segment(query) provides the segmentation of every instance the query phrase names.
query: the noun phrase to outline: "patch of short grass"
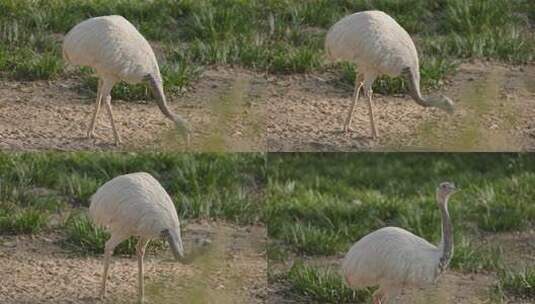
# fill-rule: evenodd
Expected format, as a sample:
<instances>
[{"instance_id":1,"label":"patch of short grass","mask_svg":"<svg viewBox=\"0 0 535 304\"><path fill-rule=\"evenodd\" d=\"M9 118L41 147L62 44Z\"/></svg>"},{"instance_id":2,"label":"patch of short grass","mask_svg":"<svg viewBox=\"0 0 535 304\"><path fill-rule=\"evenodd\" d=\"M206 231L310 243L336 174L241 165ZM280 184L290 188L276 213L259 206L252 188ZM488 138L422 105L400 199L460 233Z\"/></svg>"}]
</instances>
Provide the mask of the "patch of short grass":
<instances>
[{"instance_id":1,"label":"patch of short grass","mask_svg":"<svg viewBox=\"0 0 535 304\"><path fill-rule=\"evenodd\" d=\"M283 232L281 233L284 238L284 242L293 248L296 252L301 254L322 255L326 255L336 253L342 248L344 248L343 243L337 233L331 230L315 227L309 224L307 225L297 223L295 224L284 225L282 228Z\"/></svg>"},{"instance_id":2,"label":"patch of short grass","mask_svg":"<svg viewBox=\"0 0 535 304\"><path fill-rule=\"evenodd\" d=\"M290 285L290 292L296 296L305 299L314 303L366 303L371 297L371 293L369 289L359 290L352 290L346 286L342 279L337 272L328 268L322 269L306 265L301 262L296 262L288 272L287 279Z\"/></svg>"},{"instance_id":3,"label":"patch of short grass","mask_svg":"<svg viewBox=\"0 0 535 304\"><path fill-rule=\"evenodd\" d=\"M63 243L65 247L82 254L100 254L104 253L105 243L110 237L110 233L95 225L88 215L82 212L78 212L73 214L66 220L64 229L66 237ZM114 254L126 254L131 255L136 254L136 250L137 238L131 237L124 241L117 246L114 251ZM165 244L163 240L151 240L146 250L155 251L165 248Z\"/></svg>"},{"instance_id":4,"label":"patch of short grass","mask_svg":"<svg viewBox=\"0 0 535 304\"><path fill-rule=\"evenodd\" d=\"M0 209L0 234L32 234L40 231L45 228L48 220L48 214L42 211L28 208L24 208L22 209L12 209L8 210L4 209Z\"/></svg>"},{"instance_id":5,"label":"patch of short grass","mask_svg":"<svg viewBox=\"0 0 535 304\"><path fill-rule=\"evenodd\" d=\"M486 248L472 244L471 242L465 239L462 239L456 243L454 250L454 254L450 263L451 268L469 272L492 271L497 271L503 269L504 265L502 259L503 251L500 247Z\"/></svg>"},{"instance_id":6,"label":"patch of short grass","mask_svg":"<svg viewBox=\"0 0 535 304\"><path fill-rule=\"evenodd\" d=\"M508 270L500 271L498 278L498 282L496 288L498 292L502 297L506 298L510 298L523 299L529 301L535 299L535 268L526 268L519 271Z\"/></svg>"},{"instance_id":7,"label":"patch of short grass","mask_svg":"<svg viewBox=\"0 0 535 304\"><path fill-rule=\"evenodd\" d=\"M371 1L287 0L250 1L228 0L173 1L169 0L147 1L115 1L102 5L100 0L82 1L22 1L0 0L0 9L6 13L0 20L0 35L8 43L7 54L35 53L30 61L18 59L14 56L0 56L0 70L20 79L50 79L61 74L59 42L53 35L66 33L74 25L90 16L117 14L125 16L152 42L170 48L180 47L181 51L189 61L187 67L166 54L161 62L166 86L173 92L180 91L196 78L186 70L202 65L217 64L237 64L248 68L275 73L305 73L323 70L326 66L322 60L324 36L329 27L344 16L358 11L374 9L382 10L394 17L415 39L422 63L421 84L424 89L433 89L442 85L444 78L455 71L455 63L458 58L490 58L512 63L523 63L533 61L535 54L535 38L530 28L534 18L532 0L469 0L426 1L422 0L394 1L390 0ZM402 79L381 77L374 87L374 91L386 94L405 92L407 88ZM119 85L113 94L118 98L129 100L148 98L143 87ZM342 80L354 84L346 72L340 72ZM19 66L13 75L13 66Z\"/></svg>"},{"instance_id":8,"label":"patch of short grass","mask_svg":"<svg viewBox=\"0 0 535 304\"><path fill-rule=\"evenodd\" d=\"M436 89L442 87L444 83L444 78L451 74L455 71L457 65L449 59L442 57L425 57L421 59L421 66L420 70L421 76L421 81L420 85L424 88L429 89ZM408 92L407 80L402 77L397 77L381 76L373 83L373 92L387 95L404 93ZM356 77L358 70L352 63L341 63L337 66L341 73L341 82L345 84L348 87L354 87Z\"/></svg>"}]
</instances>

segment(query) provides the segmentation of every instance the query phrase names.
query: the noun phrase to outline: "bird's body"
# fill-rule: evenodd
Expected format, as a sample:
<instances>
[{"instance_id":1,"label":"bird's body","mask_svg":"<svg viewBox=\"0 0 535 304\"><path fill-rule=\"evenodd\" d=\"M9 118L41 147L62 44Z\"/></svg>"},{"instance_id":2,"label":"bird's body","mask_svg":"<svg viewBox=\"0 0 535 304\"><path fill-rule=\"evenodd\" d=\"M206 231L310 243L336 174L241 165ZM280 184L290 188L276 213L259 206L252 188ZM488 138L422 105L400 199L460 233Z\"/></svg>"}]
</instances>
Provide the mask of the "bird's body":
<instances>
[{"instance_id":1,"label":"bird's body","mask_svg":"<svg viewBox=\"0 0 535 304\"><path fill-rule=\"evenodd\" d=\"M63 47L65 59L76 65L87 66L94 68L99 77L109 77L117 81L122 80L132 84L142 82L145 76L150 74L161 80L158 64L154 52L147 41L130 22L121 16L114 15L108 16L91 18L80 23L71 30L65 38Z\"/></svg>"},{"instance_id":2,"label":"bird's body","mask_svg":"<svg viewBox=\"0 0 535 304\"><path fill-rule=\"evenodd\" d=\"M134 236L150 239L159 237L161 232L166 229L170 229L180 236L180 231L179 222L176 210L170 197L165 190L156 179L147 173L140 172L117 177L104 184L92 197L89 211L91 216L97 224L109 228L115 235Z\"/></svg>"},{"instance_id":3,"label":"bird's body","mask_svg":"<svg viewBox=\"0 0 535 304\"><path fill-rule=\"evenodd\" d=\"M346 61L354 63L358 66L359 74L356 78L354 100L344 126L345 131L349 131L353 112L359 96L360 89L364 87L364 91L368 96L368 101L371 125L373 136L377 136L371 103L372 93L372 86L376 78L382 75L397 76L404 76L407 80L411 97L419 104L425 107L431 106L441 108L449 112L453 111L453 104L449 98L442 96L431 98L426 98L421 95L420 88L420 78L418 54L415 46L410 36L392 17L381 11L363 11L344 17L332 26L327 33L325 41L326 56L333 61Z\"/></svg>"},{"instance_id":4,"label":"bird's body","mask_svg":"<svg viewBox=\"0 0 535 304\"><path fill-rule=\"evenodd\" d=\"M145 248L149 240L162 237L166 238L176 258L183 256L183 247L181 238L180 225L175 207L171 199L165 190L156 179L147 173L139 172L116 177L101 186L91 198L89 213L94 222L106 228L112 234L105 247L105 261L103 283L100 295L104 297L109 259L114 249L117 245L131 236L135 236L139 238L137 250L140 271L139 284L140 302L143 302L143 257Z\"/></svg>"},{"instance_id":5,"label":"bird's body","mask_svg":"<svg viewBox=\"0 0 535 304\"><path fill-rule=\"evenodd\" d=\"M160 109L168 118L175 122L181 132L189 133L189 125L184 119L174 113L168 108L163 88L163 83L156 57L150 45L147 41L130 22L121 16L114 15L90 18L78 24L69 31L65 37L63 44L63 58L75 65L87 66L93 68L99 78L96 106L88 133L89 138L94 136L95 121L99 111L102 98L106 102L115 137L116 143L120 143L120 138L116 130L111 109L111 98L110 94L114 84L121 80L133 84L143 82L147 82L155 95Z\"/></svg>"},{"instance_id":6,"label":"bird's body","mask_svg":"<svg viewBox=\"0 0 535 304\"><path fill-rule=\"evenodd\" d=\"M440 184L437 190L437 202L441 211L442 219L442 237L439 246L434 246L424 239L406 230L395 227L386 227L375 231L363 237L350 248L341 265L342 274L348 286L355 289L376 286L380 286L374 295L374 304L392 303L405 287L427 287L435 283L442 272L446 269L453 254L453 243L452 228L447 207L448 196L456 191L455 186L448 182Z\"/></svg>"},{"instance_id":7,"label":"bird's body","mask_svg":"<svg viewBox=\"0 0 535 304\"><path fill-rule=\"evenodd\" d=\"M419 79L419 63L416 48L408 33L390 16L380 11L365 11L346 16L332 27L326 37L326 48L327 56L332 60L340 60L357 63L362 74L388 75L393 77L399 76L404 68L410 67Z\"/></svg>"},{"instance_id":8,"label":"bird's body","mask_svg":"<svg viewBox=\"0 0 535 304\"><path fill-rule=\"evenodd\" d=\"M342 266L345 271L344 275L349 285L354 288L373 286L378 284L383 285L414 286L422 287L434 283L439 272L437 267L442 251L424 239L415 235L408 231L397 227L385 227L368 234L351 247ZM392 271L392 275L385 278L383 272L378 270L386 266L384 261L397 265L402 271ZM359 276L352 276L352 273L359 273Z\"/></svg>"}]
</instances>

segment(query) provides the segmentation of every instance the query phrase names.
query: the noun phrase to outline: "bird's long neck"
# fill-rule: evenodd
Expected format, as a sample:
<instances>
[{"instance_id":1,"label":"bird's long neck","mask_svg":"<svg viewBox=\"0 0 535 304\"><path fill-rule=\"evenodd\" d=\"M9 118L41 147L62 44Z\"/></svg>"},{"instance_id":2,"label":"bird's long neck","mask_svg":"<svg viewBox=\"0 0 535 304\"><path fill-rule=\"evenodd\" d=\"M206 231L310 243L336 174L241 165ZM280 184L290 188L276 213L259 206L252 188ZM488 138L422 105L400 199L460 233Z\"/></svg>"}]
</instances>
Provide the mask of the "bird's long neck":
<instances>
[{"instance_id":1,"label":"bird's long neck","mask_svg":"<svg viewBox=\"0 0 535 304\"><path fill-rule=\"evenodd\" d=\"M418 71L413 71L409 68L405 68L402 72L402 74L407 80L409 92L409 94L413 99L416 103L424 107L428 107L433 105L429 101L421 95L419 78Z\"/></svg>"},{"instance_id":2,"label":"bird's long neck","mask_svg":"<svg viewBox=\"0 0 535 304\"><path fill-rule=\"evenodd\" d=\"M442 228L442 234L441 241L439 247L440 253L440 257L438 267L440 272L443 272L447 267L452 257L453 253L453 237L452 226L448 210L448 197L443 198L437 195L438 204L441 212Z\"/></svg>"},{"instance_id":3,"label":"bird's long neck","mask_svg":"<svg viewBox=\"0 0 535 304\"><path fill-rule=\"evenodd\" d=\"M160 78L150 74L145 77L146 78L154 94L157 101L158 106L163 114L175 123L183 125L187 122L180 116L171 111L167 104L165 95L163 89L162 82Z\"/></svg>"},{"instance_id":4,"label":"bird's long neck","mask_svg":"<svg viewBox=\"0 0 535 304\"><path fill-rule=\"evenodd\" d=\"M184 252L182 240L180 235L180 231L177 232L172 230L167 229L161 232L163 238L167 240L170 246L172 252L176 259L179 260L184 257Z\"/></svg>"}]
</instances>

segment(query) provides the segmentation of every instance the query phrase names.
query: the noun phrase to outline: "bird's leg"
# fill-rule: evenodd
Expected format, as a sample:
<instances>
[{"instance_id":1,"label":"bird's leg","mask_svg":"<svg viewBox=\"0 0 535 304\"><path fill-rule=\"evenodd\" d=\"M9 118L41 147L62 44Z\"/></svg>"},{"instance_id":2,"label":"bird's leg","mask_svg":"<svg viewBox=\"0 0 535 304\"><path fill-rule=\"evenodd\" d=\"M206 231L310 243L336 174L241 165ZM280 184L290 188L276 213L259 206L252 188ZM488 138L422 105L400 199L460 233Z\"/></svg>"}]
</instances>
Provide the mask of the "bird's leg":
<instances>
[{"instance_id":1,"label":"bird's leg","mask_svg":"<svg viewBox=\"0 0 535 304\"><path fill-rule=\"evenodd\" d=\"M144 289L143 268L143 259L145 251L146 245L148 244L148 240L147 240L140 238L137 244L138 267L139 268L138 277L139 290L138 295L138 299L139 303L143 303L144 299Z\"/></svg>"},{"instance_id":2,"label":"bird's leg","mask_svg":"<svg viewBox=\"0 0 535 304\"><path fill-rule=\"evenodd\" d=\"M114 135L115 140L115 144L118 145L121 143L121 139L117 131L114 121L113 114L111 106L111 96L109 95L107 96L106 97L106 104L108 113L111 123Z\"/></svg>"},{"instance_id":3,"label":"bird's leg","mask_svg":"<svg viewBox=\"0 0 535 304\"><path fill-rule=\"evenodd\" d=\"M379 289L375 291L372 298L373 298L373 304L382 304L383 292L380 287Z\"/></svg>"},{"instance_id":4,"label":"bird's leg","mask_svg":"<svg viewBox=\"0 0 535 304\"><path fill-rule=\"evenodd\" d=\"M102 81L99 77L97 92L96 103L91 123L87 132L87 136L88 138L92 138L95 136L94 133L95 126L97 117L100 109L102 98Z\"/></svg>"},{"instance_id":5,"label":"bird's leg","mask_svg":"<svg viewBox=\"0 0 535 304\"><path fill-rule=\"evenodd\" d=\"M359 94L360 90L364 84L361 77L357 76L355 80L355 90L353 96L353 102L348 113L344 126L344 132L346 133L350 131L350 128L352 120L353 113L359 98Z\"/></svg>"},{"instance_id":6,"label":"bird's leg","mask_svg":"<svg viewBox=\"0 0 535 304\"><path fill-rule=\"evenodd\" d=\"M106 283L108 271L110 260L110 258L113 253L115 247L122 242L125 238L123 237L114 237L112 234L112 237L107 241L105 245L104 258L104 270L101 288L100 295L101 298L104 298L106 293Z\"/></svg>"},{"instance_id":7,"label":"bird's leg","mask_svg":"<svg viewBox=\"0 0 535 304\"><path fill-rule=\"evenodd\" d=\"M373 139L376 139L378 137L375 124L374 121L374 117L372 103L372 98L373 92L370 85L370 87L367 91L368 98L369 114L369 115L371 126L372 135Z\"/></svg>"}]
</instances>

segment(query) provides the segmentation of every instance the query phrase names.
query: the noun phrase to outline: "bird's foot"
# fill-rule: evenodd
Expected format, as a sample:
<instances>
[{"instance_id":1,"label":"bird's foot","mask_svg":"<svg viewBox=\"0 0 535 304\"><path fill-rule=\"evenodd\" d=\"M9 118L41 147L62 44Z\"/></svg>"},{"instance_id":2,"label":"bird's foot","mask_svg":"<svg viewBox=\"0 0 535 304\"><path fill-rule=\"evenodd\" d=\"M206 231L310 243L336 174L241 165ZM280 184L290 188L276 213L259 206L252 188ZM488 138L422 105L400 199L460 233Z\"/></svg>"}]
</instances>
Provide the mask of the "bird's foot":
<instances>
[{"instance_id":1,"label":"bird's foot","mask_svg":"<svg viewBox=\"0 0 535 304\"><path fill-rule=\"evenodd\" d=\"M342 131L344 134L349 135L354 131L352 127L350 126L344 126Z\"/></svg>"},{"instance_id":2,"label":"bird's foot","mask_svg":"<svg viewBox=\"0 0 535 304\"><path fill-rule=\"evenodd\" d=\"M93 139L95 138L95 134L94 131L88 131L86 135L88 139L89 137L89 139Z\"/></svg>"},{"instance_id":3,"label":"bird's foot","mask_svg":"<svg viewBox=\"0 0 535 304\"><path fill-rule=\"evenodd\" d=\"M114 142L116 146L120 146L122 143L122 139L120 137L116 137L115 140L115 142Z\"/></svg>"}]
</instances>

